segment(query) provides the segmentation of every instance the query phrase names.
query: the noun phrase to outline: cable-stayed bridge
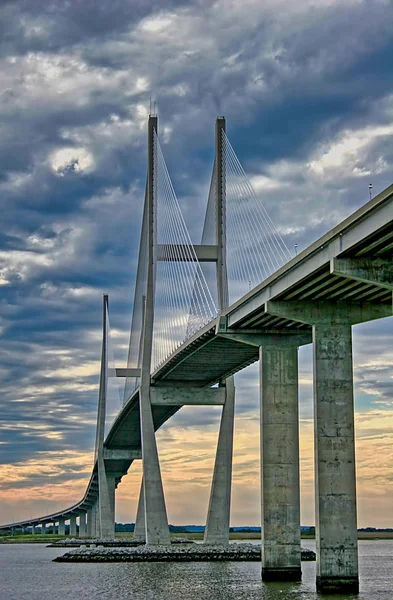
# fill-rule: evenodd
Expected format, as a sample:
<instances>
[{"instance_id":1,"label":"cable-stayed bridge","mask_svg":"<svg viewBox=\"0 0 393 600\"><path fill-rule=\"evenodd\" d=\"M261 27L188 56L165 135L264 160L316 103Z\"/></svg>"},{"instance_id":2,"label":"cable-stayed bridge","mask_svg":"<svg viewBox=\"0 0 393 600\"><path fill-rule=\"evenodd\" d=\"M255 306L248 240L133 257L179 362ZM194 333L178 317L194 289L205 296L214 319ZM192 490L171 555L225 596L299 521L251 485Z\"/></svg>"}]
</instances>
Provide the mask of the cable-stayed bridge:
<instances>
[{"instance_id":1,"label":"cable-stayed bridge","mask_svg":"<svg viewBox=\"0 0 393 600\"><path fill-rule=\"evenodd\" d=\"M298 346L314 343L314 397L316 490L317 588L321 591L357 591L358 579L351 325L392 315L393 266L393 185L384 191L296 257L292 257L252 187L226 135L224 117L216 120L215 155L201 244L192 243L180 209L159 142L157 117L152 115L148 123L148 168L127 368L119 369L114 364L106 295L103 304L103 335L94 468L83 499L74 505L56 513L0 527L1 529L41 525L58 523L58 534L65 533L65 521L70 520L70 534L76 537L79 518L79 537L114 538L115 489L135 459L143 462L143 476L134 536L150 544L168 544L170 540L155 431L184 405L223 406L205 533L205 544L228 543L229 533L235 391L234 374L253 362L260 361L261 417L262 541L262 576L268 580L296 580L301 577L298 409ZM126 378L121 409L117 381Z\"/></svg>"}]
</instances>

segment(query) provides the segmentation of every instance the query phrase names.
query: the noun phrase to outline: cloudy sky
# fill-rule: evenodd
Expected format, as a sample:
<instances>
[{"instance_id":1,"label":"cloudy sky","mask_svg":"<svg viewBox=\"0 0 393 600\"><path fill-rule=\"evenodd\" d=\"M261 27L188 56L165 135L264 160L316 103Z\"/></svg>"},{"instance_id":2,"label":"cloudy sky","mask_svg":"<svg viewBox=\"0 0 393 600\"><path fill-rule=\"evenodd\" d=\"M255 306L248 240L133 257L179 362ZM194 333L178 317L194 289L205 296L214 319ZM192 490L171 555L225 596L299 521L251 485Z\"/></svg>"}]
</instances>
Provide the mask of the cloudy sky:
<instances>
[{"instance_id":1,"label":"cloudy sky","mask_svg":"<svg viewBox=\"0 0 393 600\"><path fill-rule=\"evenodd\" d=\"M226 115L228 136L254 186L289 248L302 249L368 200L369 182L374 195L392 183L393 145L393 12L390 0L230 0L207 1L83 0L2 0L0 10L0 212L0 522L9 522L64 508L82 497L93 461L99 361L102 293L109 293L112 332L118 366L125 366L131 315L146 168L146 128L150 97L156 100L162 146L183 213L195 243L199 243L214 152L214 122L217 115ZM393 526L391 507L393 492L393 325L391 319L354 327L354 342L359 526ZM183 409L157 434L169 519L173 523L204 523L219 423L218 409ZM255 365L238 375L232 525L259 524L258 372ZM311 347L300 350L302 524L314 522ZM117 521L134 522L141 473L137 464L122 481L117 494Z\"/></svg>"}]
</instances>

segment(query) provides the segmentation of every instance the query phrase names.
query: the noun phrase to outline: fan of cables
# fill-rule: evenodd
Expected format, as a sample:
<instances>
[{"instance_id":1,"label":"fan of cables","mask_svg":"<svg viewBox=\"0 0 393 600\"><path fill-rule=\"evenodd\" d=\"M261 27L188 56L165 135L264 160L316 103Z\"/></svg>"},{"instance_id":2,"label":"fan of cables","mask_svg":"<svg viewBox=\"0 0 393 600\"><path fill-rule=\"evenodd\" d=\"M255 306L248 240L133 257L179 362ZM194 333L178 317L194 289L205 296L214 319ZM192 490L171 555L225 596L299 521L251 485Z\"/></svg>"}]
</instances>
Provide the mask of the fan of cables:
<instances>
[{"instance_id":1,"label":"fan of cables","mask_svg":"<svg viewBox=\"0 0 393 600\"><path fill-rule=\"evenodd\" d=\"M156 279L153 348L152 366L153 370L159 365L183 342L210 321L217 315L217 309L198 260L173 187L157 135L155 143L156 153L156 203L157 211L156 228L158 255L156 270ZM190 319L191 307L193 307L192 315Z\"/></svg>"}]
</instances>

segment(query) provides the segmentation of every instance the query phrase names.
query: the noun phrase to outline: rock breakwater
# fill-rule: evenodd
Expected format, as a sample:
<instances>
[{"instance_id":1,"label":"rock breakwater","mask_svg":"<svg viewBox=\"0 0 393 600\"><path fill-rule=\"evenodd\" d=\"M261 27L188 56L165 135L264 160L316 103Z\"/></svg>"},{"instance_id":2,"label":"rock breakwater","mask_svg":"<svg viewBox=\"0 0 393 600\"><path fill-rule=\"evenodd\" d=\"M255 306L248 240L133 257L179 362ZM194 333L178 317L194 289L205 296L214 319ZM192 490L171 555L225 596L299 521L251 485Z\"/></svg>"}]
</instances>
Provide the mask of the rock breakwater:
<instances>
[{"instance_id":1,"label":"rock breakwater","mask_svg":"<svg viewBox=\"0 0 393 600\"><path fill-rule=\"evenodd\" d=\"M55 562L173 562L208 561L261 561L261 545L242 543L234 543L229 545L217 546L211 546L203 544L193 544L189 546L154 546L144 545L132 548L120 547L112 548L101 545L94 548L81 547L54 559ZM315 553L307 549L302 549L302 560L315 560Z\"/></svg>"}]
</instances>

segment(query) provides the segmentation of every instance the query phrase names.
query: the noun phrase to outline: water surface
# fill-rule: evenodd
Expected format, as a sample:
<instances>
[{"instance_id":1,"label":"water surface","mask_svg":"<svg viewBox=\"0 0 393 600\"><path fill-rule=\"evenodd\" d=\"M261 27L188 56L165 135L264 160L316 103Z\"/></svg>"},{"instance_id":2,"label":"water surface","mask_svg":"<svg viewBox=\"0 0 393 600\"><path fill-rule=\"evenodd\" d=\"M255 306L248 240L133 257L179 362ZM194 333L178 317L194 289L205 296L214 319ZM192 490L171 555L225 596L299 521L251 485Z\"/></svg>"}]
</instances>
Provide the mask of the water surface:
<instances>
[{"instance_id":1,"label":"water surface","mask_svg":"<svg viewBox=\"0 0 393 600\"><path fill-rule=\"evenodd\" d=\"M134 563L94 563L86 564L64 563L53 563L52 559L64 553L65 549L51 549L39 544L0 545L0 600L197 600L308 600L325 599L393 600L393 540L359 541L359 554L361 591L358 596L320 596L315 593L315 562L302 562L303 578L302 583L290 584L265 584L260 580L261 563ZM306 540L303 545L314 549L314 542Z\"/></svg>"}]
</instances>

